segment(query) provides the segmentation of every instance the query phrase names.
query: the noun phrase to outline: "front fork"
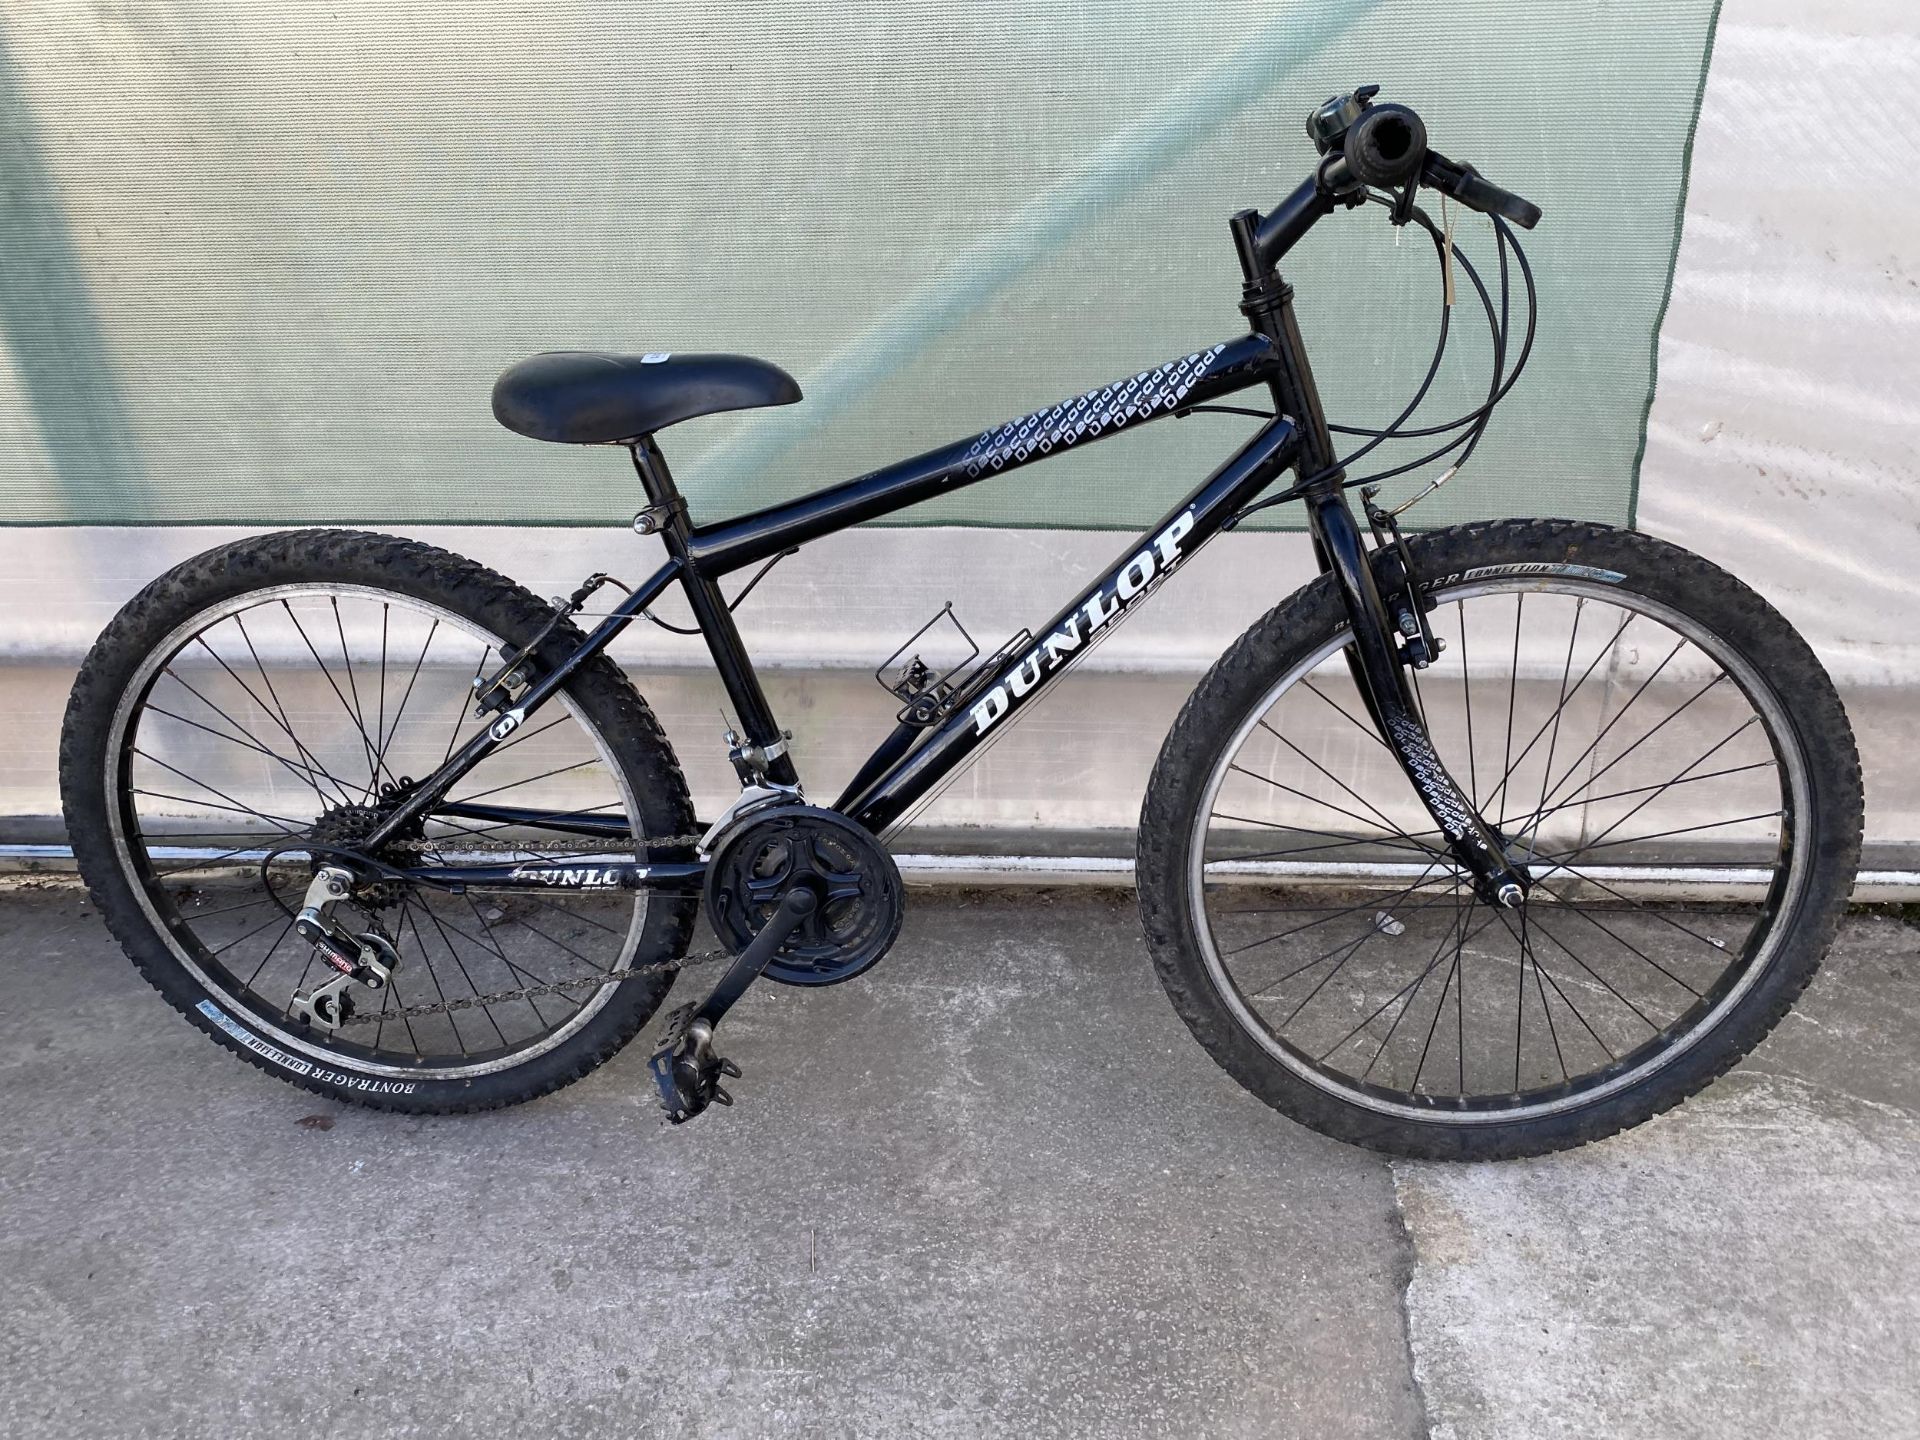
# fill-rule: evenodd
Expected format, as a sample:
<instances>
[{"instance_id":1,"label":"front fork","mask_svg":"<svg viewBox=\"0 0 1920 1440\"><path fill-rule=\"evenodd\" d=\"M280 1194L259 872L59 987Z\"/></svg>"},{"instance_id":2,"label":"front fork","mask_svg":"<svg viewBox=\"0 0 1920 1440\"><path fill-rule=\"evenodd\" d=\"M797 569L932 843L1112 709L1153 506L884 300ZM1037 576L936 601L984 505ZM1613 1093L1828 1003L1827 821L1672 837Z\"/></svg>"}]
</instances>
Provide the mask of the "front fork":
<instances>
[{"instance_id":1,"label":"front fork","mask_svg":"<svg viewBox=\"0 0 1920 1440\"><path fill-rule=\"evenodd\" d=\"M1354 640L1345 653L1359 694L1377 728L1441 832L1454 859L1474 877L1474 889L1486 902L1510 908L1521 905L1533 883L1525 868L1509 859L1502 837L1489 826L1450 775L1434 749L1408 679L1392 621L1378 587L1363 537L1341 488L1331 487L1307 496L1308 517L1321 567L1334 576L1346 608ZM1418 606L1417 577L1406 576L1410 604Z\"/></svg>"}]
</instances>

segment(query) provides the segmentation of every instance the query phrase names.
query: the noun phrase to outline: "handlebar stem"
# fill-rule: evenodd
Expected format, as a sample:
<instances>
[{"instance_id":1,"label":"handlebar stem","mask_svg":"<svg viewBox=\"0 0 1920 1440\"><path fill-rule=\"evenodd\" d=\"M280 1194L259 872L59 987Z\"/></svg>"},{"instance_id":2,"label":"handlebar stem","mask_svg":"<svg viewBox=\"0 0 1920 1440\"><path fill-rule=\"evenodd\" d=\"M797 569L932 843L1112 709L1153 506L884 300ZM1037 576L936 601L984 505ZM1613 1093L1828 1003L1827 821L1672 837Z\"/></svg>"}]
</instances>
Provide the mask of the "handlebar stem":
<instances>
[{"instance_id":1,"label":"handlebar stem","mask_svg":"<svg viewBox=\"0 0 1920 1440\"><path fill-rule=\"evenodd\" d=\"M1237 215L1235 230L1245 280L1250 285L1271 272L1278 262L1320 221L1340 205L1351 206L1363 203L1367 188L1352 176L1343 155L1326 156L1314 173L1264 217L1253 212L1249 236L1242 242Z\"/></svg>"}]
</instances>

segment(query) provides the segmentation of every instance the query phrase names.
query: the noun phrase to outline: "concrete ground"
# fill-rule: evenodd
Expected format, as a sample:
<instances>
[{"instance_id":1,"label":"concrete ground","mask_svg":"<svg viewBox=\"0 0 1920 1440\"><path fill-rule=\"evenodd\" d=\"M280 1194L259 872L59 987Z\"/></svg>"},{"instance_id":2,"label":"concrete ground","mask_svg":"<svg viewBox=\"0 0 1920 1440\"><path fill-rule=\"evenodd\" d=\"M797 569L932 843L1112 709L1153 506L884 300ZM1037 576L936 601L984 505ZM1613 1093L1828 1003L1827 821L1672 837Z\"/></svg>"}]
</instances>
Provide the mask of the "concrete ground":
<instances>
[{"instance_id":1,"label":"concrete ground","mask_svg":"<svg viewBox=\"0 0 1920 1440\"><path fill-rule=\"evenodd\" d=\"M0 905L0 1431L10 1436L276 1434L1338 1436L1891 1435L1920 1434L1920 1076L1920 932L1891 918L1857 918L1802 1008L1746 1066L1677 1113L1596 1147L1538 1161L1466 1168L1390 1163L1300 1130L1234 1087L1189 1038L1156 987L1128 898L1102 893L918 894L897 952L865 981L816 993L762 987L731 1020L740 1104L676 1132L660 1128L638 1045L579 1086L519 1110L456 1120L405 1119L334 1106L237 1063L168 1012L118 954L77 890L14 890Z\"/></svg>"}]
</instances>

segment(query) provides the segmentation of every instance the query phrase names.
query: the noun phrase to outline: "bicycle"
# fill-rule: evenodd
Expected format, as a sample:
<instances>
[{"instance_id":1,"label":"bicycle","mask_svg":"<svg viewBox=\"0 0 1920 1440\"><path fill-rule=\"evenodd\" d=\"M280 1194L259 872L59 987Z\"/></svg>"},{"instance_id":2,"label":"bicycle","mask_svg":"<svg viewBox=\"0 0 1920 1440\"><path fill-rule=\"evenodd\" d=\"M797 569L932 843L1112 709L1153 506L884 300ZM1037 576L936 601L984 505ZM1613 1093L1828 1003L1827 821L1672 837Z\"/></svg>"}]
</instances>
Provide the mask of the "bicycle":
<instances>
[{"instance_id":1,"label":"bicycle","mask_svg":"<svg viewBox=\"0 0 1920 1440\"><path fill-rule=\"evenodd\" d=\"M657 439L668 426L709 413L797 402L799 385L773 364L733 355L545 353L507 370L493 392L496 418L529 438L627 448L646 500L632 528L664 543L665 562L631 588L601 573L550 604L469 560L410 541L338 529L271 534L215 548L152 582L109 624L78 673L60 749L65 815L78 865L109 928L159 992L215 1041L283 1079L338 1099L420 1114L478 1110L526 1101L577 1080L633 1039L696 960L727 963L713 989L669 1015L650 1067L673 1122L731 1102L715 1027L751 983L838 984L876 965L900 934L905 896L885 839L1215 536L1273 504L1302 503L1321 574L1250 627L1201 680L1166 738L1141 810L1136 881L1153 963L1179 1015L1230 1076L1288 1116L1342 1140L1404 1155L1480 1159L1549 1152L1636 1125L1701 1089L1760 1041L1809 982L1837 928L1858 856L1863 810L1858 762L1841 702L1811 649L1766 602L1729 574L1672 544L1595 523L1515 518L1404 536L1397 517L1465 464L1532 349L1536 289L1513 226L1532 229L1540 210L1429 147L1422 118L1366 86L1313 112L1314 172L1273 210L1232 216L1249 333L873 473L732 519L694 524ZM901 702L895 726L830 806L812 803L735 624L721 577L774 563L803 543L1123 431L1264 386L1274 403L1256 433L1051 620L984 655L946 610L875 672ZM1448 288L1434 360L1416 397L1384 428L1327 422L1279 263L1323 218L1373 204L1432 239ZM677 584L738 717L726 740L742 792L718 819L698 823L674 751L607 644ZM1444 355L1457 269L1486 312L1495 367L1484 403L1444 423L1411 425ZM1416 198L1423 187L1490 218L1500 300ZM1438 439L1422 460L1365 478L1348 468L1388 439ZM1392 510L1372 483L1442 459L1448 469ZM969 653L938 668L907 650L950 620ZM608 584L625 593L588 631L583 607ZM698 912L721 943L709 956L687 954ZM1527 329L1513 344L1512 273L1527 292Z\"/></svg>"}]
</instances>

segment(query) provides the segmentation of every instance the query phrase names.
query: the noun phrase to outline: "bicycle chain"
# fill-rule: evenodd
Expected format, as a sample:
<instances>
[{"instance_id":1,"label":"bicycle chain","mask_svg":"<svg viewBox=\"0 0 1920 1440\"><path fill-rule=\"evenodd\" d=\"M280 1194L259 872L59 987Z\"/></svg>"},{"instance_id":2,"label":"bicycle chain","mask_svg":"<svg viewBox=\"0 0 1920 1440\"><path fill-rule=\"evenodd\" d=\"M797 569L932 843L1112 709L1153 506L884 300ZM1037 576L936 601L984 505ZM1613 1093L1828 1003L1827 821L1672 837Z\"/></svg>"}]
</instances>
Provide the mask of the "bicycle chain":
<instances>
[{"instance_id":1,"label":"bicycle chain","mask_svg":"<svg viewBox=\"0 0 1920 1440\"><path fill-rule=\"evenodd\" d=\"M337 1029L412 1019L511 1002L564 994L583 988L593 990L641 978L677 972L731 957L733 952L721 947L644 967L438 1001L347 1016ZM527 847L507 841L490 841L477 838L464 844L461 849L484 852L511 851L527 852ZM645 839L648 847L696 846L705 838L703 833ZM404 841L390 848L430 852L441 848L424 841Z\"/></svg>"}]
</instances>

